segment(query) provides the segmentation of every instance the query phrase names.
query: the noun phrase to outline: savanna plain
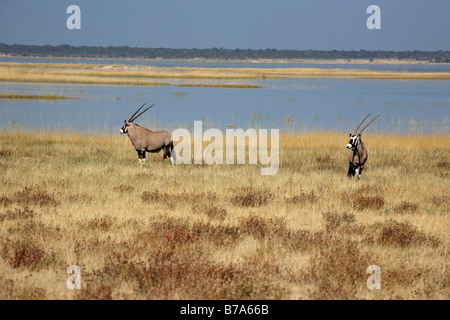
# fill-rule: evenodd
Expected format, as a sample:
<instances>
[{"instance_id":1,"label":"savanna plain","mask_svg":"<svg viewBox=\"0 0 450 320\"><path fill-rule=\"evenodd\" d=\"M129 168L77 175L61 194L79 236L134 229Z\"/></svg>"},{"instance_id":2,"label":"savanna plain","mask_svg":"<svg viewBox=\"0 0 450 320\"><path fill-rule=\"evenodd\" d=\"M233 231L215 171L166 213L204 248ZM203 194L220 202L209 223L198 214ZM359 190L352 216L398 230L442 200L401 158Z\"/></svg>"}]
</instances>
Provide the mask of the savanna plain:
<instances>
[{"instance_id":1,"label":"savanna plain","mask_svg":"<svg viewBox=\"0 0 450 320\"><path fill-rule=\"evenodd\" d=\"M0 133L0 299L390 299L450 299L449 271L450 139L449 134L421 135L368 134L362 137L369 150L369 158L360 180L347 178L346 146L349 135L333 132L318 132L280 135L280 165L278 173L272 176L261 176L259 165L171 165L169 160L162 160L162 154L147 154L147 166L140 169L136 153L127 136L60 132L7 130ZM366 268L375 264L381 269L381 289L368 290ZM79 265L81 272L81 290L68 290L67 284L69 265Z\"/></svg>"}]
</instances>

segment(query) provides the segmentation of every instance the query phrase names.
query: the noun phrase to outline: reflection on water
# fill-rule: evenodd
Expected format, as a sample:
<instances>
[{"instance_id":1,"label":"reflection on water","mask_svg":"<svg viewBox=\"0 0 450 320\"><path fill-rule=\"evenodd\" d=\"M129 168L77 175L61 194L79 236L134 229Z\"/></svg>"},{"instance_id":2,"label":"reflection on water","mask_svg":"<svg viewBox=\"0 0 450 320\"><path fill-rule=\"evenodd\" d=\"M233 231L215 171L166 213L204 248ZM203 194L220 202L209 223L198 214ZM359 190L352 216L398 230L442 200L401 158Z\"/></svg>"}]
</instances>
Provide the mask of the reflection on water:
<instances>
[{"instance_id":1,"label":"reflection on water","mask_svg":"<svg viewBox=\"0 0 450 320\"><path fill-rule=\"evenodd\" d=\"M305 131L318 130L334 130L347 132L353 129L367 113L380 114L380 118L366 130L370 132L419 133L429 134L434 132L449 133L450 89L450 81L357 80L327 79L310 79L308 80L272 80L244 81L248 83L264 86L264 89L233 89L156 86L56 85L12 83L0 83L0 94L8 93L38 95L58 95L81 98L76 100L0 100L0 127L4 130L11 127L38 129L117 133L125 120L143 103L156 104L153 108L136 121L140 124L156 130L171 130L180 127L191 128L195 120L204 120L203 128L214 127L224 130L228 127L241 127L279 128L283 130Z\"/></svg>"}]
</instances>

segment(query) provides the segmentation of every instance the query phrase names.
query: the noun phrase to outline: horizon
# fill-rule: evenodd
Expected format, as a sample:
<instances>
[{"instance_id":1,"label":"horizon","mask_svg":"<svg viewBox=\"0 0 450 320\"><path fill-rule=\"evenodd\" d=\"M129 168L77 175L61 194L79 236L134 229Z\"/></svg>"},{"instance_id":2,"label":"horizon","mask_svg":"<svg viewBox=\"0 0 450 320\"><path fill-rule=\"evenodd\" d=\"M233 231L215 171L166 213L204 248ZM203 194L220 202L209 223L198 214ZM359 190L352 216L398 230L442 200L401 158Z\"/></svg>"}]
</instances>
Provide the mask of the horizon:
<instances>
[{"instance_id":1,"label":"horizon","mask_svg":"<svg viewBox=\"0 0 450 320\"><path fill-rule=\"evenodd\" d=\"M375 49L371 50L361 49L348 50L342 49L343 50L333 49L325 49L321 50L315 49L289 49L267 48L257 48L253 49L247 48L226 48L222 47L220 48L214 47L196 48L198 47L186 48L158 47L133 46L123 45L104 46L96 45L73 45L66 43L56 45L46 44L39 45L29 44L8 43L0 42L0 45L16 46L32 46L43 47L47 46L56 47L69 46L78 48L83 47L98 47L105 48L112 47L116 48L123 47L128 47L132 49L159 49L182 50L228 50L232 51L239 50L264 51L268 50L285 51L317 51L324 52L328 51L347 52L359 52L363 51L374 52L415 52L413 51L422 52L449 52L450 50L441 50L443 49L435 50L385 50Z\"/></svg>"}]
</instances>

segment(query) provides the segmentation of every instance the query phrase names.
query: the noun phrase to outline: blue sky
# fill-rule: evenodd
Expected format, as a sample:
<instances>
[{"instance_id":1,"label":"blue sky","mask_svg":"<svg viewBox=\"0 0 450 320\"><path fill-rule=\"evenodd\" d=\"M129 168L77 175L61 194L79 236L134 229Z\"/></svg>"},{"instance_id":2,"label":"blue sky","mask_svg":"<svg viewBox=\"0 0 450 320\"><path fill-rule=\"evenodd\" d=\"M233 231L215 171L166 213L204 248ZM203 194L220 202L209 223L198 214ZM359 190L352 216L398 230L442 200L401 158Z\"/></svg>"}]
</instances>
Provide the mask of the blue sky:
<instances>
[{"instance_id":1,"label":"blue sky","mask_svg":"<svg viewBox=\"0 0 450 320\"><path fill-rule=\"evenodd\" d=\"M274 48L278 49L355 50L450 50L450 0L444 0L294 0L195 0L123 1L101 0L0 0L0 42L11 44L55 45L66 44L74 45L185 48L204 48L221 47L229 49L261 49ZM81 8L81 30L68 30L65 22L69 16L66 12L67 7L74 4ZM367 7L374 4L381 8L381 30L369 30L366 26L366 21L369 16L366 12Z\"/></svg>"}]
</instances>

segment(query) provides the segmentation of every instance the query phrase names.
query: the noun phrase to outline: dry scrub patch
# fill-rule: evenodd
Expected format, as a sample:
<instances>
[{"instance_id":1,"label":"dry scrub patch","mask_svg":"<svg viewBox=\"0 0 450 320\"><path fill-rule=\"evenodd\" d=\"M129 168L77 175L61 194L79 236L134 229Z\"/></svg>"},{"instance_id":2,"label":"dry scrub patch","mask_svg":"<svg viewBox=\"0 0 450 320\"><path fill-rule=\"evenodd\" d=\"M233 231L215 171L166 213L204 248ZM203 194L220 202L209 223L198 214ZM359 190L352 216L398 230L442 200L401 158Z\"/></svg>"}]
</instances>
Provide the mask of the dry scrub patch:
<instances>
[{"instance_id":1,"label":"dry scrub patch","mask_svg":"<svg viewBox=\"0 0 450 320\"><path fill-rule=\"evenodd\" d=\"M230 200L231 203L236 206L247 207L258 207L263 205L269 202L273 198L273 194L269 190L265 189L258 189L251 187L240 187L242 188L235 189L233 193L234 193Z\"/></svg>"},{"instance_id":2,"label":"dry scrub patch","mask_svg":"<svg viewBox=\"0 0 450 320\"><path fill-rule=\"evenodd\" d=\"M52 206L55 206L61 203L55 198L53 194L47 192L41 187L36 185L31 187L26 187L21 191L16 192L11 198L12 201L18 204L27 205Z\"/></svg>"},{"instance_id":3,"label":"dry scrub patch","mask_svg":"<svg viewBox=\"0 0 450 320\"><path fill-rule=\"evenodd\" d=\"M268 297L281 297L283 290L280 286L265 279L263 274L255 274L251 269L239 267L229 264L219 264L210 260L204 243L210 243L216 246L228 246L236 244L239 240L240 236L239 228L228 226L215 226L209 223L195 223L191 226L186 219L166 219L160 222L154 222L148 230L137 235L122 245L126 250L113 252L103 268L88 274L86 286L78 295L78 299L100 299L123 298L120 292L116 291L122 281L131 283L136 294L142 295L146 298L153 299L189 298L194 299L250 299Z\"/></svg>"},{"instance_id":4,"label":"dry scrub patch","mask_svg":"<svg viewBox=\"0 0 450 320\"><path fill-rule=\"evenodd\" d=\"M370 265L375 264L369 255L361 253L356 242L337 238L329 241L325 246L319 247L316 253L312 256L309 272L309 279L314 284L314 288L312 292L312 298L321 300L336 299L355 299L359 291L363 291L367 277L366 269Z\"/></svg>"},{"instance_id":5,"label":"dry scrub patch","mask_svg":"<svg viewBox=\"0 0 450 320\"><path fill-rule=\"evenodd\" d=\"M196 205L191 206L191 211L194 213L202 213L208 216L209 218L219 220L223 220L226 218L227 214L227 210L223 208L217 206L201 205L196 204Z\"/></svg>"},{"instance_id":6,"label":"dry scrub patch","mask_svg":"<svg viewBox=\"0 0 450 320\"><path fill-rule=\"evenodd\" d=\"M399 213L414 213L418 210L419 206L417 203L414 203L406 201L403 201L395 207L394 210Z\"/></svg>"},{"instance_id":7,"label":"dry scrub patch","mask_svg":"<svg viewBox=\"0 0 450 320\"><path fill-rule=\"evenodd\" d=\"M0 158L4 157L8 157L12 156L12 151L10 150L5 150L1 149L0 152Z\"/></svg>"},{"instance_id":8,"label":"dry scrub patch","mask_svg":"<svg viewBox=\"0 0 450 320\"><path fill-rule=\"evenodd\" d=\"M350 204L353 209L360 210L378 210L383 209L386 203L383 190L379 186L365 185L360 188L356 188L353 192L344 192L341 198L342 202L346 204Z\"/></svg>"},{"instance_id":9,"label":"dry scrub patch","mask_svg":"<svg viewBox=\"0 0 450 320\"><path fill-rule=\"evenodd\" d=\"M53 259L51 255L46 251L44 247L29 240L13 240L6 238L0 238L0 244L1 246L0 255L4 261L6 261L11 267L15 269L22 268L26 268L31 270L35 270L39 268L47 266Z\"/></svg>"},{"instance_id":10,"label":"dry scrub patch","mask_svg":"<svg viewBox=\"0 0 450 320\"><path fill-rule=\"evenodd\" d=\"M0 214L0 222L4 221L5 220L26 220L34 217L37 213L32 209L28 207L24 207L23 209L17 208L13 210L8 210L5 212Z\"/></svg>"},{"instance_id":11,"label":"dry scrub patch","mask_svg":"<svg viewBox=\"0 0 450 320\"><path fill-rule=\"evenodd\" d=\"M417 228L407 221L401 222L391 219L390 219L384 222L375 223L367 228L367 234L365 238L368 243L375 243L381 245L405 247L416 246L423 246L421 245L436 247L442 244L441 240L435 236L429 235L417 229Z\"/></svg>"},{"instance_id":12,"label":"dry scrub patch","mask_svg":"<svg viewBox=\"0 0 450 320\"><path fill-rule=\"evenodd\" d=\"M178 204L182 204L186 203L191 205L199 203L203 201L207 201L208 203L216 201L216 194L211 192L191 193L188 192L184 193L174 194L163 192L158 191L160 190L153 190L151 191L144 191L141 195L141 200L145 203L161 203L166 205L170 208L175 208Z\"/></svg>"},{"instance_id":13,"label":"dry scrub patch","mask_svg":"<svg viewBox=\"0 0 450 320\"><path fill-rule=\"evenodd\" d=\"M296 205L298 204L313 203L317 202L317 201L319 197L314 190L309 192L301 192L292 196L288 197L285 198L284 202L288 204L292 204Z\"/></svg>"},{"instance_id":14,"label":"dry scrub patch","mask_svg":"<svg viewBox=\"0 0 450 320\"><path fill-rule=\"evenodd\" d=\"M114 187L114 191L115 190L119 192L130 192L134 190L135 189L132 185L126 184L119 184L118 186Z\"/></svg>"},{"instance_id":15,"label":"dry scrub patch","mask_svg":"<svg viewBox=\"0 0 450 320\"><path fill-rule=\"evenodd\" d=\"M3 300L44 300L48 298L45 288L27 287L20 287L16 286L13 280L5 278L0 275L0 288L4 288L0 293L0 299Z\"/></svg>"}]
</instances>

